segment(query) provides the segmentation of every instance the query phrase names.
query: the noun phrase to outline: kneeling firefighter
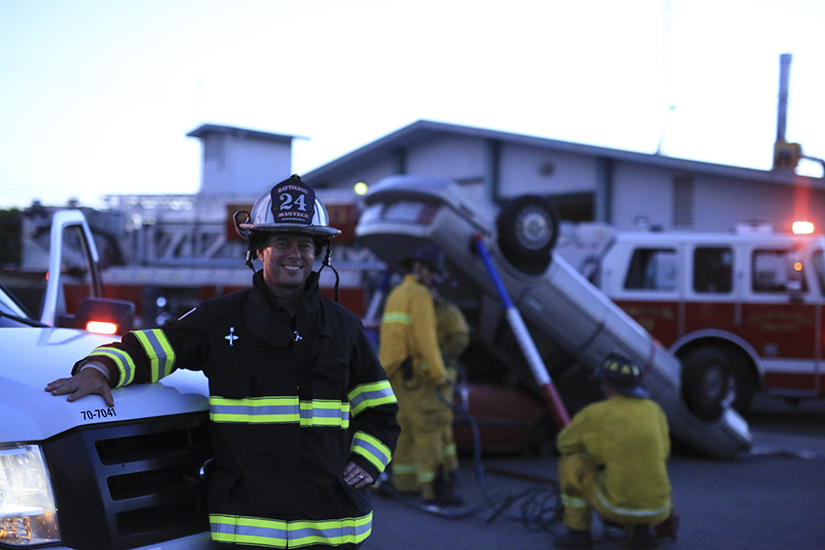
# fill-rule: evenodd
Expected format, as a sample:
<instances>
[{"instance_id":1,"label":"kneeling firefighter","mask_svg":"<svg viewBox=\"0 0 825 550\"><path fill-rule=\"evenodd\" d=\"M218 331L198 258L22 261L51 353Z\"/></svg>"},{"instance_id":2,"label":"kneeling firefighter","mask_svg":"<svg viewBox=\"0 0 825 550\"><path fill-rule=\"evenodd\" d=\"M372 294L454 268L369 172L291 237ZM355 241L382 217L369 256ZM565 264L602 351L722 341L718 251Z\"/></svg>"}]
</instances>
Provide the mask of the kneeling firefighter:
<instances>
[{"instance_id":1,"label":"kneeling firefighter","mask_svg":"<svg viewBox=\"0 0 825 550\"><path fill-rule=\"evenodd\" d=\"M445 431L452 427L453 412L444 401L452 402L452 388L450 377L442 359L436 332L436 319L433 298L428 288L444 271L444 256L441 250L431 245L421 245L400 263L405 275L403 281L388 295L381 324L379 360L386 371L399 405L398 421L401 427L401 432L391 465L392 483L397 491L410 494L420 491L425 503L441 506L459 506L464 503L455 493L454 479L457 461L445 451L445 446L452 438L445 438Z\"/></svg>"},{"instance_id":2,"label":"kneeling firefighter","mask_svg":"<svg viewBox=\"0 0 825 550\"><path fill-rule=\"evenodd\" d=\"M558 434L557 447L561 455L558 466L564 512L563 522L569 531L556 541L556 547L585 550L592 548L590 529L593 509L607 523L626 527L628 533L630 548L640 550L654 547L654 535L651 528L677 519L672 517L671 490L666 465L670 450L670 443L667 420L663 411L641 384L642 370L629 360L616 354L610 354L596 373L607 399L589 405L576 414L569 425Z\"/></svg>"}]
</instances>

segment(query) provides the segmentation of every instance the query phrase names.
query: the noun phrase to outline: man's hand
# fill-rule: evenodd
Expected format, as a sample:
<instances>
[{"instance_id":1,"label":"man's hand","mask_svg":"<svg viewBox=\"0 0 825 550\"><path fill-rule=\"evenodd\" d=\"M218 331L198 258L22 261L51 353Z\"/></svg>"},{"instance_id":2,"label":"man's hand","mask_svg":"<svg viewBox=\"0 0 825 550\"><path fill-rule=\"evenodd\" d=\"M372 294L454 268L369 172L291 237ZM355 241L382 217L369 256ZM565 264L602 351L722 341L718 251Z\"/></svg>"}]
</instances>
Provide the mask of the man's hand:
<instances>
[{"instance_id":1,"label":"man's hand","mask_svg":"<svg viewBox=\"0 0 825 550\"><path fill-rule=\"evenodd\" d=\"M359 489L372 484L374 480L367 472L353 462L349 462L344 469L344 479L346 483Z\"/></svg>"},{"instance_id":2,"label":"man's hand","mask_svg":"<svg viewBox=\"0 0 825 550\"><path fill-rule=\"evenodd\" d=\"M61 378L50 383L45 387L45 391L49 392L54 396L69 394L67 401L72 402L91 394L97 394L102 396L107 406L114 407L114 402L107 378L103 373L93 368L85 368L70 378Z\"/></svg>"}]
</instances>

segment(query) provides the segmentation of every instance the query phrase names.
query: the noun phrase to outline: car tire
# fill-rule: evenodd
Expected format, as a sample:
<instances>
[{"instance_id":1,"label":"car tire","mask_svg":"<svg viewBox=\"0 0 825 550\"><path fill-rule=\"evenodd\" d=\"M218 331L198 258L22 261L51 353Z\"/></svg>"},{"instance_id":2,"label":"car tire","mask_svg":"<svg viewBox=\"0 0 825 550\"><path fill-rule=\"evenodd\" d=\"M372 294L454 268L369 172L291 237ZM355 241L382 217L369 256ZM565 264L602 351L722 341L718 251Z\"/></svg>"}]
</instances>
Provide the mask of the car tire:
<instances>
[{"instance_id":1,"label":"car tire","mask_svg":"<svg viewBox=\"0 0 825 550\"><path fill-rule=\"evenodd\" d=\"M700 420L707 422L714 422L720 418L724 409L731 397L731 392L735 392L735 382L730 374L729 355L722 350L715 348L699 348L690 352L682 358L682 397L689 410Z\"/></svg>"},{"instance_id":2,"label":"car tire","mask_svg":"<svg viewBox=\"0 0 825 550\"><path fill-rule=\"evenodd\" d=\"M498 246L507 261L522 271L531 274L538 274L547 269L551 260L551 252L558 238L559 226L558 214L552 204L544 198L534 195L525 195L512 199L503 205L497 218Z\"/></svg>"}]
</instances>

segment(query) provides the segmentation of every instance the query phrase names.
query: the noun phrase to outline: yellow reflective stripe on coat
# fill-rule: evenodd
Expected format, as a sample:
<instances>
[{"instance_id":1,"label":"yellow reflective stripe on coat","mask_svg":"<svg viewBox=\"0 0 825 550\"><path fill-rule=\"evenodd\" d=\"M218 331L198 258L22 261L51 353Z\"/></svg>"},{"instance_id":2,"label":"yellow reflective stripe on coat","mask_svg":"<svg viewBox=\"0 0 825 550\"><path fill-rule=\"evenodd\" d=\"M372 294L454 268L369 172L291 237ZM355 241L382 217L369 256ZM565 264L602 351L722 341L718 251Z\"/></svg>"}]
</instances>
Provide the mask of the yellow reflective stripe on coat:
<instances>
[{"instance_id":1,"label":"yellow reflective stripe on coat","mask_svg":"<svg viewBox=\"0 0 825 550\"><path fill-rule=\"evenodd\" d=\"M372 511L365 516L354 518L345 518L337 520L297 520L289 521L228 515L210 514L210 521L213 541L222 543L242 545L254 545L271 548L297 548L314 545L340 546L346 544L357 545L366 540L371 533Z\"/></svg>"},{"instance_id":2,"label":"yellow reflective stripe on coat","mask_svg":"<svg viewBox=\"0 0 825 550\"><path fill-rule=\"evenodd\" d=\"M412 323L412 319L410 315L404 312L386 312L382 317L382 323L397 323L411 325Z\"/></svg>"},{"instance_id":3,"label":"yellow reflective stripe on coat","mask_svg":"<svg viewBox=\"0 0 825 550\"><path fill-rule=\"evenodd\" d=\"M282 424L293 423L305 427L332 427L345 429L349 427L350 407L349 403L332 400L299 401L298 396L284 397L269 397L229 399L218 396L210 396L210 418L213 422L224 423L268 424Z\"/></svg>"},{"instance_id":4,"label":"yellow reflective stripe on coat","mask_svg":"<svg viewBox=\"0 0 825 550\"><path fill-rule=\"evenodd\" d=\"M377 407L381 405L396 403L397 400L393 392L389 381L381 381L372 383L359 385L348 393L348 398L351 408L352 416L354 417L367 408Z\"/></svg>"},{"instance_id":5,"label":"yellow reflective stripe on coat","mask_svg":"<svg viewBox=\"0 0 825 550\"><path fill-rule=\"evenodd\" d=\"M391 453L389 448L376 438L362 431L358 431L353 438L352 448L352 452L365 457L382 473L390 461Z\"/></svg>"},{"instance_id":6,"label":"yellow reflective stripe on coat","mask_svg":"<svg viewBox=\"0 0 825 550\"><path fill-rule=\"evenodd\" d=\"M417 474L418 469L416 463L408 463L400 464L395 461L393 461L392 471L393 475L406 475Z\"/></svg>"},{"instance_id":7,"label":"yellow reflective stripe on coat","mask_svg":"<svg viewBox=\"0 0 825 550\"><path fill-rule=\"evenodd\" d=\"M118 383L115 387L121 387L129 384L133 382L135 373L135 366L133 360L127 353L112 347L99 347L90 353L88 357L93 357L97 356L110 358L115 363L120 373L120 379Z\"/></svg>"},{"instance_id":8,"label":"yellow reflective stripe on coat","mask_svg":"<svg viewBox=\"0 0 825 550\"><path fill-rule=\"evenodd\" d=\"M457 448L456 444L448 444L443 447L442 453L442 458L447 458L453 456L457 454Z\"/></svg>"},{"instance_id":9,"label":"yellow reflective stripe on coat","mask_svg":"<svg viewBox=\"0 0 825 550\"><path fill-rule=\"evenodd\" d=\"M150 362L150 382L154 383L168 375L173 371L175 360L175 354L164 332L160 329L133 331L132 334L137 338Z\"/></svg>"}]
</instances>

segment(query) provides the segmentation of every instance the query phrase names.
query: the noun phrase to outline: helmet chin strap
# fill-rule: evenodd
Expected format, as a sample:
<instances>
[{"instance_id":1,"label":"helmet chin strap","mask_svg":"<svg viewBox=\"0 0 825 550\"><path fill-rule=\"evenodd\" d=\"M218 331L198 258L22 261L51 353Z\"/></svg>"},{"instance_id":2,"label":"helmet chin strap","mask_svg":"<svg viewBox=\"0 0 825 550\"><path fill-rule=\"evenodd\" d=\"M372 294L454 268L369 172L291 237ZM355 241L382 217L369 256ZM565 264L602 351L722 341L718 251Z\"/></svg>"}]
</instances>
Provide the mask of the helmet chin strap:
<instances>
[{"instance_id":1,"label":"helmet chin strap","mask_svg":"<svg viewBox=\"0 0 825 550\"><path fill-rule=\"evenodd\" d=\"M340 278L337 271L331 262L331 251L332 245L331 240L328 240L326 244L326 251L322 266L319 272L319 277L322 270L328 266L332 269L335 275L334 298L335 303L339 303L339 284ZM252 250L251 247L247 250L245 265L255 272L255 268L252 259Z\"/></svg>"},{"instance_id":2,"label":"helmet chin strap","mask_svg":"<svg viewBox=\"0 0 825 550\"><path fill-rule=\"evenodd\" d=\"M337 271L331 262L331 249L332 245L331 240L326 243L327 250L323 261L321 269L319 271L319 277L322 270L328 266L332 269L335 274L336 279L334 289L334 301L339 304L339 275Z\"/></svg>"}]
</instances>

